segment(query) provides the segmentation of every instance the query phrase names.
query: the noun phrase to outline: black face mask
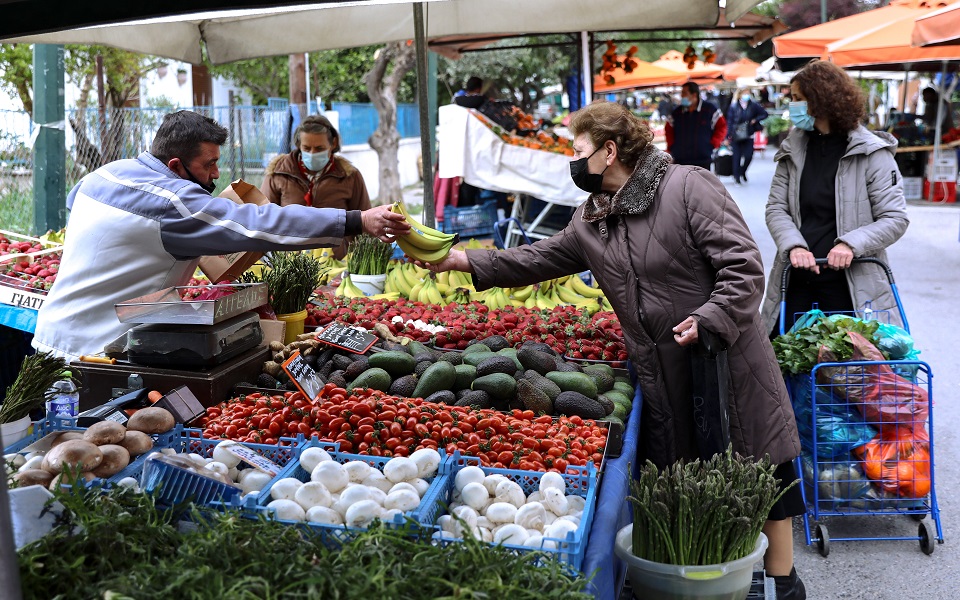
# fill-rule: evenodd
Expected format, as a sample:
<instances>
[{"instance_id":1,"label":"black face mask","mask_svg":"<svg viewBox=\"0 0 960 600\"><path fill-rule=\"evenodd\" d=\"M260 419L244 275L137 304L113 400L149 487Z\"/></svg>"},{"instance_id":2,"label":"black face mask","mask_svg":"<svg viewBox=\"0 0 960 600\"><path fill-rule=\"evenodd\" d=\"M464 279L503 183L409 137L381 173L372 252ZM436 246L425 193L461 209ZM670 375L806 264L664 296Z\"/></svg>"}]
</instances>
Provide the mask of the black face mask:
<instances>
[{"instance_id":1,"label":"black face mask","mask_svg":"<svg viewBox=\"0 0 960 600\"><path fill-rule=\"evenodd\" d=\"M195 183L212 195L216 187L216 183L214 179L207 185L201 183L185 165L181 161L181 164L188 175L188 180L189 180Z\"/></svg>"},{"instance_id":2,"label":"black face mask","mask_svg":"<svg viewBox=\"0 0 960 600\"><path fill-rule=\"evenodd\" d=\"M570 167L571 177L575 185L586 192L593 194L602 191L603 174L608 166L599 174L589 173L587 163L589 159L600 150L604 147L600 145L590 156L575 160L570 162Z\"/></svg>"}]
</instances>

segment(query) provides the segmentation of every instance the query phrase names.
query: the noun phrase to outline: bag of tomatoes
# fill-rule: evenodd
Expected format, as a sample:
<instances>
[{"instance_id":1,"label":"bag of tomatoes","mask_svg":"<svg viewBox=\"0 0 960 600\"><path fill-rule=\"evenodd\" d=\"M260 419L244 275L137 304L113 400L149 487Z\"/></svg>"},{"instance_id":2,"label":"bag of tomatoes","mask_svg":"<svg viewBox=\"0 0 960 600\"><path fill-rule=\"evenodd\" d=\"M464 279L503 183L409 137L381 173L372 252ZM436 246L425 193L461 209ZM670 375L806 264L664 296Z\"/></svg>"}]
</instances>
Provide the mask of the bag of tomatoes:
<instances>
[{"instance_id":1,"label":"bag of tomatoes","mask_svg":"<svg viewBox=\"0 0 960 600\"><path fill-rule=\"evenodd\" d=\"M865 474L883 490L898 495L903 498L921 498L929 494L931 486L930 471L929 437L924 430L906 426L891 426L883 428L878 436L865 445L853 450L854 454L862 461Z\"/></svg>"}]
</instances>

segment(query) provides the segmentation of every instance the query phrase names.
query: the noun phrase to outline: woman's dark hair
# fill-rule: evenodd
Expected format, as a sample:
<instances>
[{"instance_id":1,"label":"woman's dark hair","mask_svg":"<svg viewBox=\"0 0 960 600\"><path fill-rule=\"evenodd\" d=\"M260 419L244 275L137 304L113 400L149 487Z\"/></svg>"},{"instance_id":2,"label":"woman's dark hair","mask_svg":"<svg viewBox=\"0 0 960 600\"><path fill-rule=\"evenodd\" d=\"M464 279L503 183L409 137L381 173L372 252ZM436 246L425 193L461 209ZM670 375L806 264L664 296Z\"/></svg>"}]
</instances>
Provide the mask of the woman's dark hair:
<instances>
[{"instance_id":1,"label":"woman's dark hair","mask_svg":"<svg viewBox=\"0 0 960 600\"><path fill-rule=\"evenodd\" d=\"M178 158L185 163L189 163L201 153L200 143L213 143L220 147L227 141L228 131L212 119L191 111L182 110L165 115L151 145L151 154L159 160L166 163L173 158Z\"/></svg>"},{"instance_id":2,"label":"woman's dark hair","mask_svg":"<svg viewBox=\"0 0 960 600\"><path fill-rule=\"evenodd\" d=\"M865 117L865 97L856 82L844 71L833 63L818 60L808 64L795 74L790 83L796 83L806 100L808 114L816 118L823 117L827 118L831 131L848 132L857 128Z\"/></svg>"},{"instance_id":3,"label":"woman's dark hair","mask_svg":"<svg viewBox=\"0 0 960 600\"><path fill-rule=\"evenodd\" d=\"M297 128L294 135L294 144L296 149L300 149L300 137L301 133L316 134L327 134L331 146L331 154L336 153L340 151L340 141L339 134L332 124L326 117L318 115L312 115L305 118Z\"/></svg>"},{"instance_id":4,"label":"woman's dark hair","mask_svg":"<svg viewBox=\"0 0 960 600\"><path fill-rule=\"evenodd\" d=\"M571 114L569 129L574 135L587 134L596 149L609 140L614 142L618 149L618 159L626 166L631 169L635 168L643 152L653 140L653 135L648 126L625 107L615 102L595 102Z\"/></svg>"}]
</instances>

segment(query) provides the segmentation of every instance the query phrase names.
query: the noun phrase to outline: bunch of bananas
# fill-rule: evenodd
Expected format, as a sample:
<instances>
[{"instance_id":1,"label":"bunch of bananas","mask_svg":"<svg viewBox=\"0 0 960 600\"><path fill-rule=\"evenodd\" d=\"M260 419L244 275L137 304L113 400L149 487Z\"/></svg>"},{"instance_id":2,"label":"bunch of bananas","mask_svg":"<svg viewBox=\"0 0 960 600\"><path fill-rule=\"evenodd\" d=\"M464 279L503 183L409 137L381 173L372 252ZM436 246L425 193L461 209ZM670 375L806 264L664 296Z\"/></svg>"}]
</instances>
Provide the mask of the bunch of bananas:
<instances>
[{"instance_id":1,"label":"bunch of bananas","mask_svg":"<svg viewBox=\"0 0 960 600\"><path fill-rule=\"evenodd\" d=\"M485 304L490 310L501 309L510 306L515 306L514 302L503 288L495 287L490 288L490 289L477 293L471 295L472 298L479 300Z\"/></svg>"},{"instance_id":2,"label":"bunch of bananas","mask_svg":"<svg viewBox=\"0 0 960 600\"><path fill-rule=\"evenodd\" d=\"M340 297L355 298L367 296L352 282L349 274L345 274L342 279L340 284L336 289L334 295Z\"/></svg>"},{"instance_id":3,"label":"bunch of bananas","mask_svg":"<svg viewBox=\"0 0 960 600\"><path fill-rule=\"evenodd\" d=\"M319 285L329 285L330 282L346 270L346 263L334 257L333 249L329 248L321 248L310 251L315 259L319 261L321 266L320 273Z\"/></svg>"},{"instance_id":4,"label":"bunch of bananas","mask_svg":"<svg viewBox=\"0 0 960 600\"><path fill-rule=\"evenodd\" d=\"M410 300L415 302L418 301L427 304L445 305L446 303L437 285L435 277L431 275L412 288L409 297Z\"/></svg>"},{"instance_id":5,"label":"bunch of bananas","mask_svg":"<svg viewBox=\"0 0 960 600\"><path fill-rule=\"evenodd\" d=\"M409 298L413 287L421 283L423 277L427 275L429 271L418 267L412 263L391 263L391 267L388 271L384 289L384 293L390 293L397 292L400 296Z\"/></svg>"},{"instance_id":6,"label":"bunch of bananas","mask_svg":"<svg viewBox=\"0 0 960 600\"><path fill-rule=\"evenodd\" d=\"M470 274L459 271L449 271L436 274L437 286L443 296L446 297L448 302L454 302L450 297L455 289L466 289L468 293L475 291Z\"/></svg>"},{"instance_id":7,"label":"bunch of bananas","mask_svg":"<svg viewBox=\"0 0 960 600\"><path fill-rule=\"evenodd\" d=\"M447 303L468 304L471 300L471 290L464 287L459 287L452 290L446 297Z\"/></svg>"},{"instance_id":8,"label":"bunch of bananas","mask_svg":"<svg viewBox=\"0 0 960 600\"><path fill-rule=\"evenodd\" d=\"M411 217L400 200L393 204L391 211L403 215L411 229L408 235L398 236L396 242L407 256L423 262L438 263L447 257L452 246L459 242L459 235L444 233L432 228L426 227Z\"/></svg>"}]
</instances>

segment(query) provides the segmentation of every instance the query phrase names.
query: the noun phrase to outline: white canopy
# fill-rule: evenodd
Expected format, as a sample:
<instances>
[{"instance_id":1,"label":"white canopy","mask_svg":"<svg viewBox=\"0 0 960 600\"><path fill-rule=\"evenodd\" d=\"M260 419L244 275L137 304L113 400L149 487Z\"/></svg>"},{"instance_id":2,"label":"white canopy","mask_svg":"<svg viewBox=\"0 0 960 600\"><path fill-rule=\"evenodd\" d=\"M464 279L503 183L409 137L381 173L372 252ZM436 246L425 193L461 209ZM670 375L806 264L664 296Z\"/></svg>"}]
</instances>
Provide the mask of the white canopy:
<instances>
[{"instance_id":1,"label":"white canopy","mask_svg":"<svg viewBox=\"0 0 960 600\"><path fill-rule=\"evenodd\" d=\"M257 10L223 11L154 19L6 39L10 42L63 44L68 43L101 44L197 64L201 62L201 41L205 43L209 58L215 65L250 58L408 40L414 37L413 13L409 0L378 0L374 2L357 2L305 5ZM614 0L432 0L425 3L426 37L484 34L541 34L582 31L653 30L714 26L720 18L720 2L716 0L646 0L642 2ZM759 0L727 0L726 19L732 23L757 4Z\"/></svg>"}]
</instances>

